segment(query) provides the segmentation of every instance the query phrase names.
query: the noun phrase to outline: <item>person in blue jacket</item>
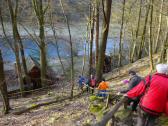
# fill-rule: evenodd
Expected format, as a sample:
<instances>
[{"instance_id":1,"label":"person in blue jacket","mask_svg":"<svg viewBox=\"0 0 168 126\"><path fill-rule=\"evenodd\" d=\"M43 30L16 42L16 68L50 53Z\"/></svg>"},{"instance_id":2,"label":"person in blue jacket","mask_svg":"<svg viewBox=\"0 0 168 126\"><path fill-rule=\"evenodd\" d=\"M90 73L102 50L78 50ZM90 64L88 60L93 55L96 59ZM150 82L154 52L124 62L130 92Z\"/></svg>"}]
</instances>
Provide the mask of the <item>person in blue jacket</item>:
<instances>
[{"instance_id":1,"label":"person in blue jacket","mask_svg":"<svg viewBox=\"0 0 168 126\"><path fill-rule=\"evenodd\" d=\"M82 83L85 83L85 78L83 76L79 76L79 82L78 80L79 87L83 92L83 88L84 84Z\"/></svg>"}]
</instances>

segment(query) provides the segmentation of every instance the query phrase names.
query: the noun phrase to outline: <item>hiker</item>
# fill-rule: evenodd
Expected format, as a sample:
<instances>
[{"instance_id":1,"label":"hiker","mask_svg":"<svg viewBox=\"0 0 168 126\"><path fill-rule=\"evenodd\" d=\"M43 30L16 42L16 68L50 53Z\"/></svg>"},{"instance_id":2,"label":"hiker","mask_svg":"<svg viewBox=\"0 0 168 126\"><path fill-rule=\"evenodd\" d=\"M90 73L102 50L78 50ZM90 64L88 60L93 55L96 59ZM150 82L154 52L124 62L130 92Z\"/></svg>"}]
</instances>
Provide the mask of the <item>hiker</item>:
<instances>
[{"instance_id":1,"label":"hiker","mask_svg":"<svg viewBox=\"0 0 168 126\"><path fill-rule=\"evenodd\" d=\"M95 76L91 75L90 78L90 87L92 88L91 91L92 95L94 93L94 89L96 85L96 81Z\"/></svg>"},{"instance_id":2,"label":"hiker","mask_svg":"<svg viewBox=\"0 0 168 126\"><path fill-rule=\"evenodd\" d=\"M98 96L106 98L105 97L108 95L106 94L109 87L109 83L105 81L104 77L101 82L99 84L98 89L99 91Z\"/></svg>"},{"instance_id":3,"label":"hiker","mask_svg":"<svg viewBox=\"0 0 168 126\"><path fill-rule=\"evenodd\" d=\"M90 77L86 78L85 83L86 81L86 90L89 94L90 88Z\"/></svg>"},{"instance_id":4,"label":"hiker","mask_svg":"<svg viewBox=\"0 0 168 126\"><path fill-rule=\"evenodd\" d=\"M124 82L125 84L128 83L128 88L126 89L121 90L120 93L126 93L140 83L142 79L141 77L137 75L135 71L131 70L129 72L130 79L127 81L126 79Z\"/></svg>"},{"instance_id":5,"label":"hiker","mask_svg":"<svg viewBox=\"0 0 168 126\"><path fill-rule=\"evenodd\" d=\"M83 85L84 82L85 84L85 78L83 76L79 76L79 82L78 80L79 87L81 90L82 92L83 90L84 83Z\"/></svg>"},{"instance_id":6,"label":"hiker","mask_svg":"<svg viewBox=\"0 0 168 126\"><path fill-rule=\"evenodd\" d=\"M126 93L130 90L136 86L141 82L142 78L136 74L136 72L132 70L129 71L130 79L128 80L124 80L123 83L128 84L128 85L127 89L124 89L119 92L121 93ZM137 108L138 102L139 104L139 99L138 98L133 100L131 99L127 99L129 100L125 102L124 107L126 109L128 105L130 106L132 102L132 111L136 111L134 112L138 111L136 110Z\"/></svg>"},{"instance_id":7,"label":"hiker","mask_svg":"<svg viewBox=\"0 0 168 126\"><path fill-rule=\"evenodd\" d=\"M137 126L155 126L155 120L163 113L164 113L168 114L168 74L168 65L164 64L157 64L156 67L157 72L151 76L149 75L134 88L127 92L127 93L125 96L129 98L134 99L141 96L139 106Z\"/></svg>"}]
</instances>

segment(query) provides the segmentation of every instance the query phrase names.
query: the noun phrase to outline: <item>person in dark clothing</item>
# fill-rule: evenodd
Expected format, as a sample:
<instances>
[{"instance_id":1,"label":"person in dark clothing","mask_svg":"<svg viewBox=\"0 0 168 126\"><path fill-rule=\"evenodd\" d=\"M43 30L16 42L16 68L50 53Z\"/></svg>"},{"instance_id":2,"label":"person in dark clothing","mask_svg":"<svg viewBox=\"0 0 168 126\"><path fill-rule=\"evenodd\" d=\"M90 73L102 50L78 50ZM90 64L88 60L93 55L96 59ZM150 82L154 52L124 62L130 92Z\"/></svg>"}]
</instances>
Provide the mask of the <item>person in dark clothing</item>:
<instances>
[{"instance_id":1,"label":"person in dark clothing","mask_svg":"<svg viewBox=\"0 0 168 126\"><path fill-rule=\"evenodd\" d=\"M126 89L121 90L120 93L126 93L130 90L136 86L141 82L142 78L141 77L137 75L135 71L130 70L129 72L130 78L128 84L128 88Z\"/></svg>"},{"instance_id":2,"label":"person in dark clothing","mask_svg":"<svg viewBox=\"0 0 168 126\"><path fill-rule=\"evenodd\" d=\"M89 94L90 90L90 77L86 78L86 90Z\"/></svg>"},{"instance_id":3,"label":"person in dark clothing","mask_svg":"<svg viewBox=\"0 0 168 126\"><path fill-rule=\"evenodd\" d=\"M136 86L141 82L142 78L136 74L136 72L132 70L129 71L130 79L129 80L127 89L124 89L119 92L121 93L126 93ZM139 99L138 98L134 100L130 99L128 99L128 101L124 104L124 108L128 108L126 107L131 104L132 103L133 103L132 106L132 111L136 111L138 103L139 103Z\"/></svg>"},{"instance_id":4,"label":"person in dark clothing","mask_svg":"<svg viewBox=\"0 0 168 126\"><path fill-rule=\"evenodd\" d=\"M85 78L83 76L79 76L79 80L78 81L79 87L81 90L82 92L83 90L83 86L84 84L83 83L85 82Z\"/></svg>"}]
</instances>

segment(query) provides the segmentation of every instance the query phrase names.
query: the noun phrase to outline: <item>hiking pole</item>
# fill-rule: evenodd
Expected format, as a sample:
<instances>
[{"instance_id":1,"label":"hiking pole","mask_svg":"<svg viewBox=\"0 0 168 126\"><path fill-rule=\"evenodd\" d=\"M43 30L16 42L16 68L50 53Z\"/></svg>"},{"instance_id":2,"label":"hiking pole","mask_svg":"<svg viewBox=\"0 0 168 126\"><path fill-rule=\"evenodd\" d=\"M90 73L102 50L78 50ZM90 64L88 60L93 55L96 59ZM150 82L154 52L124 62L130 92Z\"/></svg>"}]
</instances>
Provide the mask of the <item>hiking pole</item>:
<instances>
[{"instance_id":1,"label":"hiking pole","mask_svg":"<svg viewBox=\"0 0 168 126\"><path fill-rule=\"evenodd\" d=\"M112 111L110 111L106 114L104 116L101 121L97 123L94 125L92 126L106 126L107 123L114 115L121 106L122 104L128 100L128 98L124 96L125 97L122 97L120 101L117 103L116 104L111 110Z\"/></svg>"}]
</instances>

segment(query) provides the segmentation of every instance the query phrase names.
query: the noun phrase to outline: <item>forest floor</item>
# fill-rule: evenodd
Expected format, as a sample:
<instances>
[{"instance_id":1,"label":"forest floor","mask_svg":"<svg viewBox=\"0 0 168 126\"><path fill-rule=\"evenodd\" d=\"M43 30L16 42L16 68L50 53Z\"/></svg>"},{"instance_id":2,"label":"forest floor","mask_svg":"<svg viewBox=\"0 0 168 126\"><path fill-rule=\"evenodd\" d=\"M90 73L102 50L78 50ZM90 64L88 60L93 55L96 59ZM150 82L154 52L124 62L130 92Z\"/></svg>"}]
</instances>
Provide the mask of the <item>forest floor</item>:
<instances>
[{"instance_id":1,"label":"forest floor","mask_svg":"<svg viewBox=\"0 0 168 126\"><path fill-rule=\"evenodd\" d=\"M5 116L0 115L0 126L83 126L87 126L92 123L93 124L98 120L97 115L91 112L89 108L90 104L90 94L86 93L83 94L78 96L78 97L71 100L69 99L56 103L51 104L49 105L36 108L29 111L20 115L9 114ZM104 74L105 78L109 80L111 84L110 87L115 90L119 90L121 88L126 87L120 82L124 79L128 78L128 71L129 69L133 69L137 71L139 75L144 76L145 76L149 73L150 69L149 65L149 61L148 57L138 61L132 64L130 64L114 71L112 73ZM49 91L39 92L41 93L34 94L26 98L11 99L10 102L13 110L14 109L19 108L22 106L32 106L38 103L42 102L46 102L51 100L56 99L59 97L65 97L69 95L71 93L69 92L70 88L68 87L64 90L68 91L65 93L60 93L57 89L53 89ZM123 119L130 113L121 109L118 111L117 116L122 116L122 119L126 121L126 122L131 122L131 120L129 121L127 119ZM117 122L116 126L131 126L130 124L126 124L119 122ZM168 124L165 120L166 119L162 119L162 124L159 126L167 126ZM159 55L155 55L154 59L156 63ZM134 121L137 115L135 113L133 120ZM78 94L76 86L75 95Z\"/></svg>"},{"instance_id":2,"label":"forest floor","mask_svg":"<svg viewBox=\"0 0 168 126\"><path fill-rule=\"evenodd\" d=\"M94 120L95 116L89 112L88 106L89 104L89 96L88 92L78 96L78 98L64 100L57 103L52 104L45 106L39 107L36 109L31 110L25 113L19 115L11 114L5 115L7 116L0 115L0 126L51 126L75 126L73 125L79 126L86 121L89 121L86 119L90 119ZM39 103L49 102L50 101L55 100L62 97L62 98L67 97L70 93L68 89L70 87L66 87L68 88L64 90L64 94L59 92L54 89L49 91L45 91L35 94L32 95L25 98L11 99L10 101L12 110L12 113L15 109L18 110L25 107L30 107L35 105ZM79 94L78 93L75 89L74 95L75 95Z\"/></svg>"}]
</instances>

